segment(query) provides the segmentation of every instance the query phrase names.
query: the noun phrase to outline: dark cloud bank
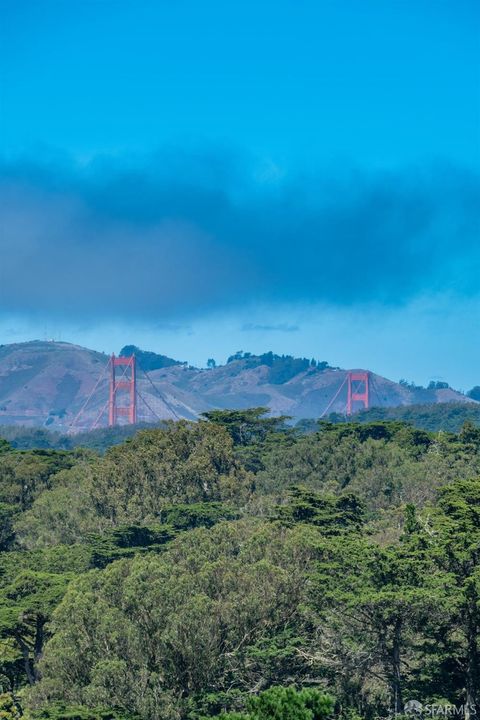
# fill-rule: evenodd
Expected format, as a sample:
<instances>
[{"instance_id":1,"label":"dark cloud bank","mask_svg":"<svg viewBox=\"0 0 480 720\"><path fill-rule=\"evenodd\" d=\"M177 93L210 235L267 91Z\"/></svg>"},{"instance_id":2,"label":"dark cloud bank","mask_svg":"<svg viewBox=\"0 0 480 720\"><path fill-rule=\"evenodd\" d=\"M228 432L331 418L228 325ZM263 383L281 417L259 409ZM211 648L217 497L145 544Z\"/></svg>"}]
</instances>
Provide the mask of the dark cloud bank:
<instances>
[{"instance_id":1,"label":"dark cloud bank","mask_svg":"<svg viewBox=\"0 0 480 720\"><path fill-rule=\"evenodd\" d=\"M480 248L480 178L473 173L446 165L394 172L321 174L278 179L272 170L263 171L228 153L187 154L160 153L141 163L122 159L98 159L80 167L60 160L4 162L1 167L1 309L7 311L67 315L80 318L121 316L149 318L180 317L257 302L323 302L339 306L373 302L396 306L420 294L448 290L467 296L479 292Z\"/></svg>"}]
</instances>

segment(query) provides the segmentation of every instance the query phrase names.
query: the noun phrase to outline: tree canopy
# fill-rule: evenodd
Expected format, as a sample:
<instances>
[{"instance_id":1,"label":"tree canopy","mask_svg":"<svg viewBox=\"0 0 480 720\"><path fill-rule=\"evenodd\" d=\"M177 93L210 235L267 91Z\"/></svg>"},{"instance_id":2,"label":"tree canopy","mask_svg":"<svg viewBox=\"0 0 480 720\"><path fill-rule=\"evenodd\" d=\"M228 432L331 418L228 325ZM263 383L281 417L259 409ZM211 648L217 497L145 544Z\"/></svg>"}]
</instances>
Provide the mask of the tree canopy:
<instances>
[{"instance_id":1,"label":"tree canopy","mask_svg":"<svg viewBox=\"0 0 480 720\"><path fill-rule=\"evenodd\" d=\"M91 450L21 449L2 443L0 462L0 717L93 720L198 720L214 716L228 720L319 720L387 717L390 711L400 716L410 698L471 709L480 703L480 429L469 421L456 433L422 431L402 422L320 423L315 431L304 435L259 407L242 411L210 411L197 423L179 422L143 431L100 454Z\"/></svg>"}]
</instances>

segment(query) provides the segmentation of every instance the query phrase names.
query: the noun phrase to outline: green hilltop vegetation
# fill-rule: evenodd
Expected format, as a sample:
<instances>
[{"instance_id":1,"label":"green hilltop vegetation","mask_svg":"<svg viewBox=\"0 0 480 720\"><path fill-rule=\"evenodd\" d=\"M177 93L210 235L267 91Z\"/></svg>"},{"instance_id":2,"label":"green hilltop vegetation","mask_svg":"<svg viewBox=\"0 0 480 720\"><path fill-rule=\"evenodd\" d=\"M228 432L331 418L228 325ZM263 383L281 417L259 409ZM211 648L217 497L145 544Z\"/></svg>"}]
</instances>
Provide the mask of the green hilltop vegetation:
<instances>
[{"instance_id":1,"label":"green hilltop vegetation","mask_svg":"<svg viewBox=\"0 0 480 720\"><path fill-rule=\"evenodd\" d=\"M134 345L126 345L120 350L119 357L130 357L134 354L141 369L148 372L155 370L184 364L180 361L175 360L166 356L150 351L145 351Z\"/></svg>"},{"instance_id":2,"label":"green hilltop vegetation","mask_svg":"<svg viewBox=\"0 0 480 720\"><path fill-rule=\"evenodd\" d=\"M236 361L243 361L245 368L253 368L265 365L269 368L268 375L268 382L275 384L282 384L287 382L301 372L311 369L320 371L332 368L327 361L318 361L314 359L302 358L298 358L288 355L278 355L270 351L260 355L255 355L249 352L239 351L227 359L227 364Z\"/></svg>"},{"instance_id":3,"label":"green hilltop vegetation","mask_svg":"<svg viewBox=\"0 0 480 720\"><path fill-rule=\"evenodd\" d=\"M195 424L183 421L140 431L102 453L91 447L21 447L0 439L0 718L40 720L200 720L207 717L228 720L368 720L403 713L407 700L472 707L480 701L480 429L469 420L456 432L421 430L398 419L320 424L314 432L303 433L258 408L244 411L211 411Z\"/></svg>"}]
</instances>

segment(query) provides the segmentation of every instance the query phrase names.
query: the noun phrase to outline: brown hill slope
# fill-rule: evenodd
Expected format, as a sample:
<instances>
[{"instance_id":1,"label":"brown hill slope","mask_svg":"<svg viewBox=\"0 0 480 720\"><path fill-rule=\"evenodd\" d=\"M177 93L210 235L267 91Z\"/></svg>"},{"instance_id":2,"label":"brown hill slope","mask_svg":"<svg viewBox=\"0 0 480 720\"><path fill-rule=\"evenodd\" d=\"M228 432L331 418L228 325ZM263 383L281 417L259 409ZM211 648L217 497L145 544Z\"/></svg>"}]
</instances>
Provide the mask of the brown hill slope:
<instances>
[{"instance_id":1,"label":"brown hill slope","mask_svg":"<svg viewBox=\"0 0 480 720\"><path fill-rule=\"evenodd\" d=\"M345 379L347 370L310 367L295 373L285 381L278 369L282 370L282 358L275 364L276 371L258 358L235 359L223 366L207 370L178 365L153 371L147 376L140 371L138 379L138 403L139 419L153 421L159 418L195 418L203 411L214 408L243 408L262 405L269 407L274 414L285 414L296 418L317 418L325 412L345 412L346 385L331 402ZM108 355L67 343L34 341L25 343L0 346L0 424L45 425L62 431L88 429L97 421L97 426L105 425L108 394ZM450 389L434 390L407 387L371 373L371 404L381 407L454 401L470 401L466 397Z\"/></svg>"}]
</instances>

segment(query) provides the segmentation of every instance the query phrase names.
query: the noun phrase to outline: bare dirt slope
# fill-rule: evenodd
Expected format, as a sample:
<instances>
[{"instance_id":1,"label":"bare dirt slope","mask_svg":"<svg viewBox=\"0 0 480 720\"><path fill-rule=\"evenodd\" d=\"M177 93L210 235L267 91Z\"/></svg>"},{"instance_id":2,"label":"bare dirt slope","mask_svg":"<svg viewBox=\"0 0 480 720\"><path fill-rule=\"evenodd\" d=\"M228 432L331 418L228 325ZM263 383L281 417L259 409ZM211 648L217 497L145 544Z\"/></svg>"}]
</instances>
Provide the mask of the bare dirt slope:
<instances>
[{"instance_id":1,"label":"bare dirt slope","mask_svg":"<svg viewBox=\"0 0 480 720\"><path fill-rule=\"evenodd\" d=\"M138 376L138 412L140 420L154 421L158 418L195 418L202 412L215 408L244 408L263 405L269 407L274 414L285 414L296 418L317 418L326 412L344 412L346 400L346 370L328 368L322 370L312 367L297 373L284 382L272 377L271 367L240 358L220 367L207 370L180 365L155 370L146 375L140 369ZM0 424L44 425L63 431L89 429L96 423L98 427L106 424L108 395L108 356L76 345L58 342L31 342L0 346ZM407 387L371 373L371 405L389 406L469 400L451 389L433 390Z\"/></svg>"}]
</instances>

